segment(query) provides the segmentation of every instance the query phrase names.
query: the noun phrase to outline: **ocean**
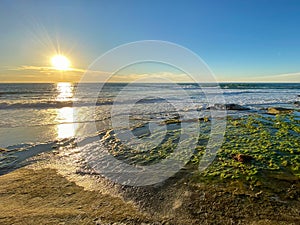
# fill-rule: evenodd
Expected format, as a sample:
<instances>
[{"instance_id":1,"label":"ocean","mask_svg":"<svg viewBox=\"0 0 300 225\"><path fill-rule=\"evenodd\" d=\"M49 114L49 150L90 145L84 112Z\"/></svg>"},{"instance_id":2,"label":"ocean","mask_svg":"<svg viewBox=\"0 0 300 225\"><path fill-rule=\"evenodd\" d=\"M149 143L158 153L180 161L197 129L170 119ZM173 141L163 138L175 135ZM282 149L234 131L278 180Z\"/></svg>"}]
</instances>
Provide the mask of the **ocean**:
<instances>
[{"instance_id":1,"label":"ocean","mask_svg":"<svg viewBox=\"0 0 300 225\"><path fill-rule=\"evenodd\" d=\"M42 152L46 145L52 146L60 140L67 141L79 136L83 139L112 129L112 108L116 105L114 113L126 112L129 119L131 128L141 123L153 120L161 121L178 117L178 113L192 111L198 111L203 116L209 116L208 106L217 103L233 103L250 108L250 110L242 111L228 111L228 115L239 116L251 113L265 114L265 108L274 106L295 109L299 107L293 103L299 100L300 84L296 83L221 83L217 97L212 102L207 99L205 94L215 93L217 89L216 85L206 84L200 87L196 84L136 84L130 85L123 83L93 84L75 84L71 83L27 84L0 84L0 147L9 151L20 152L25 151L32 152L28 157ZM5 155L1 156L0 163L6 162ZM20 159L13 163L18 165ZM134 103L130 100L134 96ZM96 123L96 133L94 128Z\"/></svg>"}]
</instances>

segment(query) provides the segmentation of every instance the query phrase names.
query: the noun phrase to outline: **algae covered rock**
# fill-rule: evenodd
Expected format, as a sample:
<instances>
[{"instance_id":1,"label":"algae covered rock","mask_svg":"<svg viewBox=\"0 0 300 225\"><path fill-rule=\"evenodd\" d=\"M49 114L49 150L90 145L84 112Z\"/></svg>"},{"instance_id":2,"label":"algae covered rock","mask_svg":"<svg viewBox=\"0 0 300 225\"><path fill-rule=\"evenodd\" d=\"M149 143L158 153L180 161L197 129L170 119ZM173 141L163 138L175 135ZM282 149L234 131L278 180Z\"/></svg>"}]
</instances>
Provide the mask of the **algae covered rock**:
<instances>
[{"instance_id":1,"label":"algae covered rock","mask_svg":"<svg viewBox=\"0 0 300 225\"><path fill-rule=\"evenodd\" d=\"M274 115L281 114L286 114L294 112L292 111L294 110L280 107L270 107L267 109L267 113L270 114Z\"/></svg>"}]
</instances>

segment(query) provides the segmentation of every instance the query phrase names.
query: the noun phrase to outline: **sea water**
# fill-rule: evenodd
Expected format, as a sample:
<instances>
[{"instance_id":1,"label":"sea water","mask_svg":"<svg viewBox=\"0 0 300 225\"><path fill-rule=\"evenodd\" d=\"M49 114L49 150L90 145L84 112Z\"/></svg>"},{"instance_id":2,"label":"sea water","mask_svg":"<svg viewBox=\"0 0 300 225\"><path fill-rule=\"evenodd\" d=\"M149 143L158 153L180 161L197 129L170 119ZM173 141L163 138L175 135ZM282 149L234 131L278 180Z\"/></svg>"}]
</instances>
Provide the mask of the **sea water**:
<instances>
[{"instance_id":1,"label":"sea water","mask_svg":"<svg viewBox=\"0 0 300 225\"><path fill-rule=\"evenodd\" d=\"M298 108L294 103L299 100L300 84L296 83L225 83L218 85L205 84L201 85L193 84L139 84L129 85L125 83L91 84L83 84L63 83L37 84L0 84L0 147L15 151L30 150L32 155L42 152L42 147L37 150L37 146L43 146L47 143L54 143L59 140L69 140L76 136L86 137L95 135L95 126L97 133L112 129L112 110L114 105L118 105L117 110L121 115L123 110L130 114L128 118L135 124L142 122L154 120L158 121L173 118L182 112L193 110L206 112L209 117L209 110L206 110L207 106L216 103L220 100L220 92L225 103L233 103L249 107L251 112L264 113L264 108L272 106L278 106L290 108ZM218 91L219 96L212 102L208 101L206 94ZM139 100L134 102L130 101L132 96ZM239 111L233 111L228 113L239 115Z\"/></svg>"}]
</instances>

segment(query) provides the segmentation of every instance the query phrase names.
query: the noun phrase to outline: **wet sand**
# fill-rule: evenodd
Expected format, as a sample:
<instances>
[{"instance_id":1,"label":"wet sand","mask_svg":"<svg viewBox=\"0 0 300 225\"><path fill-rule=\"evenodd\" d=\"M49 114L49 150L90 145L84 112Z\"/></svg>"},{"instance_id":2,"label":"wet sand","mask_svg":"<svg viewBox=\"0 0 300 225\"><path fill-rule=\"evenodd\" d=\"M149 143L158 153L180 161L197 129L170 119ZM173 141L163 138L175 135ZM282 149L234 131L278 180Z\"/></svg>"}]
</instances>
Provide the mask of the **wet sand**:
<instances>
[{"instance_id":1,"label":"wet sand","mask_svg":"<svg viewBox=\"0 0 300 225\"><path fill-rule=\"evenodd\" d=\"M46 168L42 169L33 169L29 167L20 169L0 177L0 224L99 224L103 225L114 224L228 224L276 224L300 224L300 205L298 195L293 199L275 198L260 192L250 191L246 188L242 188L235 184L225 186L220 184L199 183L195 186L188 183L190 179L180 175L181 179L172 178L163 184L150 187L137 188L127 187L119 187L119 191L122 192L123 197L116 196L95 191L87 190L57 173L55 169Z\"/></svg>"},{"instance_id":2,"label":"wet sand","mask_svg":"<svg viewBox=\"0 0 300 225\"><path fill-rule=\"evenodd\" d=\"M13 172L0 177L0 224L86 224L109 224L117 222L116 224L131 224L152 223L153 219L143 213L139 212L135 206L130 203L126 203L120 198L108 195L105 195L95 191L87 191L83 188L70 181L58 174L52 169L44 169L38 170L22 168Z\"/></svg>"}]
</instances>

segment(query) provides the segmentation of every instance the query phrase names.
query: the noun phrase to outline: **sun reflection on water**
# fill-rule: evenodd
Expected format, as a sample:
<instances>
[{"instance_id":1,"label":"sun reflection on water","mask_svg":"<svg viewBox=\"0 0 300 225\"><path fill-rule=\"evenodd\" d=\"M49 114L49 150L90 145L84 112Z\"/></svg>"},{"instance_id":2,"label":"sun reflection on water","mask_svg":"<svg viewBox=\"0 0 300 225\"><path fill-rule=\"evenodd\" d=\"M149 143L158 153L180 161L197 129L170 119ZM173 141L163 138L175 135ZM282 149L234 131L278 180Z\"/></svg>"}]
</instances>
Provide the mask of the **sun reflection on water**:
<instances>
[{"instance_id":1,"label":"sun reflection on water","mask_svg":"<svg viewBox=\"0 0 300 225\"><path fill-rule=\"evenodd\" d=\"M71 83L63 82L59 83L57 83L57 87L55 88L57 88L58 96L56 98L57 101L61 101L61 102L65 101L69 101L72 100L73 94L73 87Z\"/></svg>"},{"instance_id":2,"label":"sun reflection on water","mask_svg":"<svg viewBox=\"0 0 300 225\"><path fill-rule=\"evenodd\" d=\"M56 123L57 122L58 122L57 129L57 138L60 139L72 137L75 135L75 130L73 122L74 122L74 116L73 114L74 112L72 107L65 107L57 109ZM72 99L73 95L73 87L71 83L58 83L57 86L58 95L57 96L56 101L62 102L69 101Z\"/></svg>"},{"instance_id":3,"label":"sun reflection on water","mask_svg":"<svg viewBox=\"0 0 300 225\"><path fill-rule=\"evenodd\" d=\"M73 108L69 107L63 107L65 108L58 109L58 113L57 117L59 120L60 124L57 125L57 137L60 139L72 137L75 135L75 131L73 121Z\"/></svg>"}]
</instances>

